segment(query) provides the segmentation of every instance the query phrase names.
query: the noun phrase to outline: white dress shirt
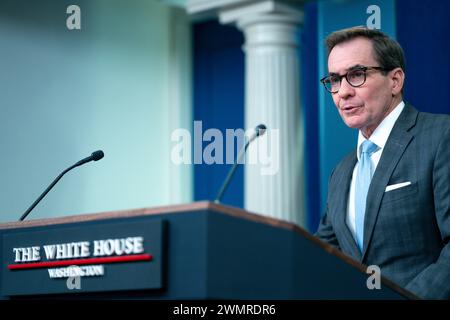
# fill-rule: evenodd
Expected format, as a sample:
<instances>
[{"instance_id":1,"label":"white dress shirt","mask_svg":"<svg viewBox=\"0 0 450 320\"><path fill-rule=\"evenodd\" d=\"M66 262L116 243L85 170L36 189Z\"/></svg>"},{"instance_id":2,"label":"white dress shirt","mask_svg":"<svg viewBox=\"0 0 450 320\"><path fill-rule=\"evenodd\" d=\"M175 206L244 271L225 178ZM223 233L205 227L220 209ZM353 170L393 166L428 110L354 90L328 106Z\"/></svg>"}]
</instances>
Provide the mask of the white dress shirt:
<instances>
[{"instance_id":1,"label":"white dress shirt","mask_svg":"<svg viewBox=\"0 0 450 320\"><path fill-rule=\"evenodd\" d=\"M371 155L371 159L373 166L375 172L388 138L394 125L403 109L405 105L402 100L391 112L378 126L372 134L369 139L378 146L378 150ZM358 161L354 168L351 181L347 211L346 223L354 238L356 239L355 203L355 182L358 164ZM359 150L362 143L366 140L359 130L357 149L357 157L359 162L360 152Z\"/></svg>"}]
</instances>

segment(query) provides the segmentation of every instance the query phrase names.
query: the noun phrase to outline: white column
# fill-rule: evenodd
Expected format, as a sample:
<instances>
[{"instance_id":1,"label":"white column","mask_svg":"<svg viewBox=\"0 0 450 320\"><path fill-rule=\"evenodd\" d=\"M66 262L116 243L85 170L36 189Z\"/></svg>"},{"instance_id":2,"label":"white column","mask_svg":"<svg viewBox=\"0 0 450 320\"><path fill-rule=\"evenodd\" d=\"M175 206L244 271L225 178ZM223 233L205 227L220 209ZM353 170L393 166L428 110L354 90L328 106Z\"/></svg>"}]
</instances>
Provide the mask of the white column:
<instances>
[{"instance_id":1,"label":"white column","mask_svg":"<svg viewBox=\"0 0 450 320\"><path fill-rule=\"evenodd\" d=\"M265 124L268 129L267 133L249 147L247 161L245 167L245 208L250 211L303 225L305 207L304 200L303 129L300 105L299 26L302 19L301 12L283 6L281 11L275 5L266 10L244 8L240 10L223 11L220 15L222 22L231 22L235 16L238 28L245 33L246 75L245 108L245 119L246 129L252 128L261 123ZM258 164L251 164L250 159L258 158ZM268 153L268 158L261 157L263 153ZM260 152L268 149L267 144L271 149L267 152Z\"/></svg>"}]
</instances>

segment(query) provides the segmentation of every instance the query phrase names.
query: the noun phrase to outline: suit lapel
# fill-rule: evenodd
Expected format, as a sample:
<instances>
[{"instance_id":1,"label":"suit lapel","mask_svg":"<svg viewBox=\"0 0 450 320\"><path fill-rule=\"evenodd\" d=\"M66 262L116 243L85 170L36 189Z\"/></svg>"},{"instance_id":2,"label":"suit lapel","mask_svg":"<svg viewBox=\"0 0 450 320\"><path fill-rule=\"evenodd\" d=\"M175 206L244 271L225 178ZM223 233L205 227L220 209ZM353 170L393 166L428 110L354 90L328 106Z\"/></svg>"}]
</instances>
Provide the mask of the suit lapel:
<instances>
[{"instance_id":1,"label":"suit lapel","mask_svg":"<svg viewBox=\"0 0 450 320\"><path fill-rule=\"evenodd\" d=\"M413 107L407 104L398 119L391 132L386 144L369 188L367 199L364 227L364 238L363 253L361 259L363 261L367 252L367 249L372 237L373 232L379 212L381 203L386 187L393 172L406 148L414 136L407 131L415 124L418 113Z\"/></svg>"},{"instance_id":2,"label":"suit lapel","mask_svg":"<svg viewBox=\"0 0 450 320\"><path fill-rule=\"evenodd\" d=\"M341 249L347 254L358 260L361 258L361 254L351 233L347 225L346 220L350 186L354 167L357 161L356 150L343 162L343 166L340 171L340 175L337 180L340 187L337 191L335 197L336 201L338 201L336 205L336 222L337 230L341 231L340 233L339 240Z\"/></svg>"}]
</instances>

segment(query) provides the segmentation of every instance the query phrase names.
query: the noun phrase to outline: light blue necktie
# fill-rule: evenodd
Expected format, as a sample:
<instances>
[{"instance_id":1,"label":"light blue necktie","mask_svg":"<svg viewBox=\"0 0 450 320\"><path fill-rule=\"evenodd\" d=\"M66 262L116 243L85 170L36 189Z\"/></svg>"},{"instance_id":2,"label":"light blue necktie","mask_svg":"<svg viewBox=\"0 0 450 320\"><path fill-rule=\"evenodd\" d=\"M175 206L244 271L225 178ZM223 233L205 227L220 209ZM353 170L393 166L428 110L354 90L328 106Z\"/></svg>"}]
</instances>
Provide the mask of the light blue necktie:
<instances>
[{"instance_id":1,"label":"light blue necktie","mask_svg":"<svg viewBox=\"0 0 450 320\"><path fill-rule=\"evenodd\" d=\"M362 144L360 148L361 151L358 166L355 187L355 209L356 231L356 242L361 252L363 252L364 228L364 220L366 208L366 200L373 172L373 167L370 155L378 149L378 146L369 140L365 140Z\"/></svg>"}]
</instances>

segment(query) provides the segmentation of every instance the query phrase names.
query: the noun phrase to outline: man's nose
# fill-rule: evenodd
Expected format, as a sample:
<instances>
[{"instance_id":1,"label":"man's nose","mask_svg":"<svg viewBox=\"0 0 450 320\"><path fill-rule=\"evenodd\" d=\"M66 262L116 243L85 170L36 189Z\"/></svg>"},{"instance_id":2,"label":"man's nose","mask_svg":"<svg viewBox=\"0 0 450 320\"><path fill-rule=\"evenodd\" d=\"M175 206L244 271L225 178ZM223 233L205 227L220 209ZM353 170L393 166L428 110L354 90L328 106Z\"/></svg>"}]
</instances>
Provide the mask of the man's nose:
<instances>
[{"instance_id":1,"label":"man's nose","mask_svg":"<svg viewBox=\"0 0 450 320\"><path fill-rule=\"evenodd\" d=\"M347 81L345 77L343 78L342 78L338 94L341 98L346 98L355 94L355 90L353 86L350 85Z\"/></svg>"}]
</instances>

